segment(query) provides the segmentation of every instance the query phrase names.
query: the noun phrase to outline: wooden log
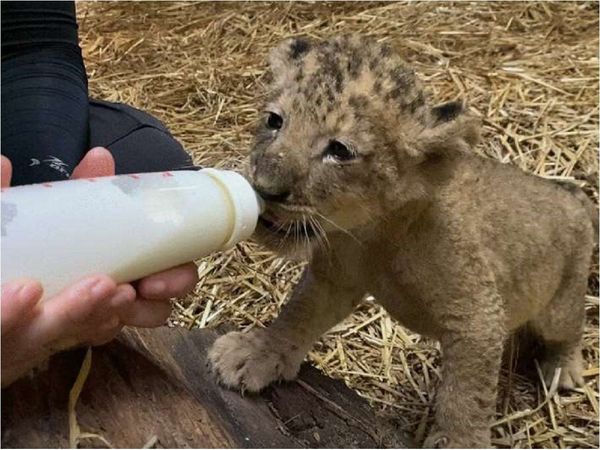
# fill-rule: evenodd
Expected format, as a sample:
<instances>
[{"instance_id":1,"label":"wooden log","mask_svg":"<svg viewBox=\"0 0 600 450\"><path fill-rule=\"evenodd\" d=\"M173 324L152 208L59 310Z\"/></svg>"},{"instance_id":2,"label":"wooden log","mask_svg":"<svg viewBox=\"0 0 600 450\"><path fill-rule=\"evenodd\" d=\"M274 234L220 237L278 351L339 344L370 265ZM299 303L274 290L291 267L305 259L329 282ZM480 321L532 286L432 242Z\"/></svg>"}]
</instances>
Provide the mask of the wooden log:
<instances>
[{"instance_id":1,"label":"wooden log","mask_svg":"<svg viewBox=\"0 0 600 450\"><path fill-rule=\"evenodd\" d=\"M410 447L408 440L397 433L392 425L378 418L368 404L339 380L332 380L307 364L302 367L298 380L273 386L259 395L243 395L220 387L206 365L206 351L217 335L214 331L162 328L151 330L126 329L118 339L105 346L94 349L92 367L76 408L78 422L82 431L100 434L114 447L140 447L148 443L171 448L307 448L339 448ZM2 447L65 447L69 446L69 433L67 404L70 390L79 372L84 352L80 350L55 356L50 360L48 370L17 382L2 392ZM80 446L98 447L105 444L95 438L82 440Z\"/></svg>"}]
</instances>

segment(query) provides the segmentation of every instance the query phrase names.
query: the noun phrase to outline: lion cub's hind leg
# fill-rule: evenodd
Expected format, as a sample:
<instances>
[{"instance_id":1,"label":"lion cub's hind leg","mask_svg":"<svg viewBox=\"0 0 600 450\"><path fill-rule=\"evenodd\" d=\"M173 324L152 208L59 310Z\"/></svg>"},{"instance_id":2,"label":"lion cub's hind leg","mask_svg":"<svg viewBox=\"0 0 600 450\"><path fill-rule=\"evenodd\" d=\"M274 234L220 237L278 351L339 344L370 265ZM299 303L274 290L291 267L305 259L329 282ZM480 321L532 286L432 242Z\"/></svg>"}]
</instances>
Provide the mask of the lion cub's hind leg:
<instances>
[{"instance_id":1,"label":"lion cub's hind leg","mask_svg":"<svg viewBox=\"0 0 600 450\"><path fill-rule=\"evenodd\" d=\"M583 368L583 360L581 352L581 343L585 318L585 312L584 299L587 287L587 276L590 256L588 251L584 251L572 265L567 268L560 286L556 293L550 302L530 324L533 330L541 339L544 347L542 356L541 367L546 385L549 389L557 368L561 370L558 387L564 389L571 389L583 385L584 381L582 376Z\"/></svg>"}]
</instances>

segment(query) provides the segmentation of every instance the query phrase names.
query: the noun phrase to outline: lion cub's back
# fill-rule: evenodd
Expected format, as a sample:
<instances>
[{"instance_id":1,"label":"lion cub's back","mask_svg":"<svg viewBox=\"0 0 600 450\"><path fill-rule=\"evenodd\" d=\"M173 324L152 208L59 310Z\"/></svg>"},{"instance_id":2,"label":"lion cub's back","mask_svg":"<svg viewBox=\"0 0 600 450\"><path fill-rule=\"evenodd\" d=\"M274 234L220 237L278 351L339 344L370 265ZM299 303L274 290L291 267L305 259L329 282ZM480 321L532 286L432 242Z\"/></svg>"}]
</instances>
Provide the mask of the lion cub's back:
<instances>
[{"instance_id":1,"label":"lion cub's back","mask_svg":"<svg viewBox=\"0 0 600 450\"><path fill-rule=\"evenodd\" d=\"M518 168L478 157L467 157L458 163L456 175L443 191L441 198L445 201L448 213L460 218L460 222L479 240L494 271L497 282L506 300L523 301L524 297L531 300L533 306L542 307L554 294L561 280L565 268L579 258L585 258L589 261L593 247L593 228L589 211L579 197L557 183L524 172Z\"/></svg>"}]
</instances>

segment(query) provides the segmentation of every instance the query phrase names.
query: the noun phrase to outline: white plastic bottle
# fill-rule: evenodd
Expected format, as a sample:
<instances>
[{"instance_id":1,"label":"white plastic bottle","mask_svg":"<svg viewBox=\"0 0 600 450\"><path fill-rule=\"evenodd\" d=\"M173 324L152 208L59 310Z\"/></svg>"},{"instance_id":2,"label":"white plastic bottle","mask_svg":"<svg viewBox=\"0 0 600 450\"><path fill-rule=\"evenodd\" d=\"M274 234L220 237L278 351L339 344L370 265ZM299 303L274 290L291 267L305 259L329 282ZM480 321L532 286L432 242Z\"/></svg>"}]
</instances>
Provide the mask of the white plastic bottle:
<instances>
[{"instance_id":1,"label":"white plastic bottle","mask_svg":"<svg viewBox=\"0 0 600 450\"><path fill-rule=\"evenodd\" d=\"M73 282L89 274L102 273L110 275L118 282L128 282L233 246L253 233L261 208L261 201L247 181L235 172L210 169L197 171L182 171L128 175L54 182L3 189L1 197L1 231L2 283L21 277L38 279L44 287L44 299L49 298Z\"/></svg>"}]
</instances>

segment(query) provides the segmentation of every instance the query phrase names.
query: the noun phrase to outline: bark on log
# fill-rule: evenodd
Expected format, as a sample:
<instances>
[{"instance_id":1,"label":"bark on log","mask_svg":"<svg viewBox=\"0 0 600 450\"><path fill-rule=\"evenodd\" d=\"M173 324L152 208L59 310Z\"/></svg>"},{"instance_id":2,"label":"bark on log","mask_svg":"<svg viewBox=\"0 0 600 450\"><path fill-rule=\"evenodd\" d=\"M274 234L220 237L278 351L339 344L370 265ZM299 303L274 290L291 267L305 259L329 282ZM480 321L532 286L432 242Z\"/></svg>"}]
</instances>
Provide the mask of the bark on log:
<instances>
[{"instance_id":1,"label":"bark on log","mask_svg":"<svg viewBox=\"0 0 600 450\"><path fill-rule=\"evenodd\" d=\"M206 350L218 335L212 331L161 328L153 330L126 330L119 339L103 347L94 349L92 367L76 408L78 421L82 431L100 434L115 447L140 447L152 440L158 447L189 448L235 447L240 448L343 448L410 447L408 440L397 433L390 424L376 417L368 404L339 380L332 380L307 364L303 366L298 380L269 388L259 395L245 396L218 386L206 365ZM2 392L2 447L69 447L69 433L67 403L70 390L79 372L84 351L53 356L47 371L37 373L33 378L20 380ZM81 446L97 447L104 444L95 439L81 441Z\"/></svg>"}]
</instances>

